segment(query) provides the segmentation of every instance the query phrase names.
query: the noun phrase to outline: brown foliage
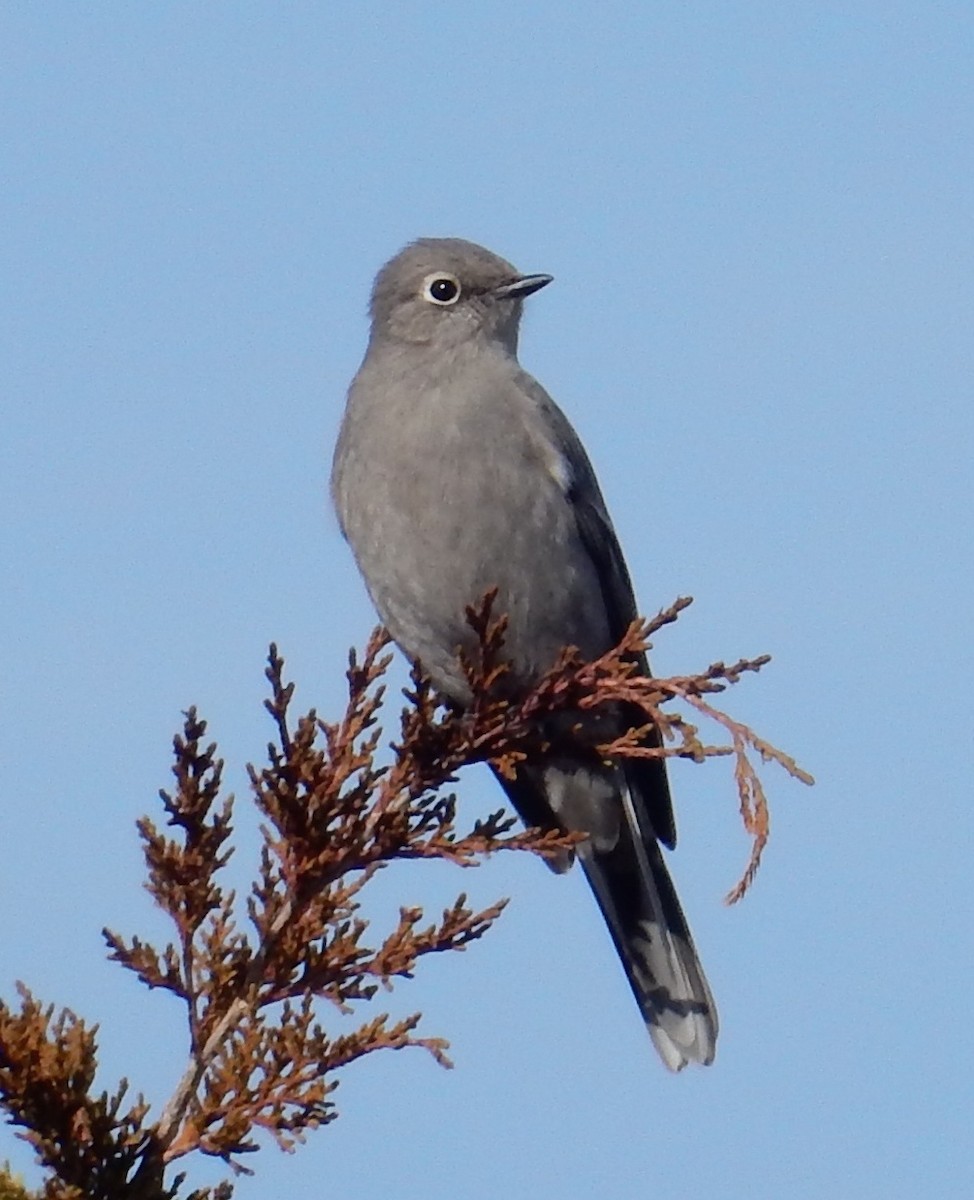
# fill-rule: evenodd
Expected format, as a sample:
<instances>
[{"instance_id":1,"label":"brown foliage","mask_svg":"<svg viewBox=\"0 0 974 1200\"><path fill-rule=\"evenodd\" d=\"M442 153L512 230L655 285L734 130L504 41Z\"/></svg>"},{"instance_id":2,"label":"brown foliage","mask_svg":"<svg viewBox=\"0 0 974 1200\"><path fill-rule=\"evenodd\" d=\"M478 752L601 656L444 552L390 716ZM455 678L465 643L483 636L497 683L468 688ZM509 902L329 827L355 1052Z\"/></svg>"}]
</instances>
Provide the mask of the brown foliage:
<instances>
[{"instance_id":1,"label":"brown foliage","mask_svg":"<svg viewBox=\"0 0 974 1200\"><path fill-rule=\"evenodd\" d=\"M0 1167L0 1200L36 1200L36 1193L29 1192L19 1178L13 1174L9 1164L5 1163Z\"/></svg>"},{"instance_id":2,"label":"brown foliage","mask_svg":"<svg viewBox=\"0 0 974 1200\"><path fill-rule=\"evenodd\" d=\"M649 622L635 623L617 648L591 664L569 651L529 695L508 695L503 657L504 620L491 616L492 597L469 616L479 649L464 665L475 702L464 714L444 703L415 671L390 765L377 762L388 635L374 632L362 660L350 655L347 711L338 723L321 722L314 711L292 721L293 684L284 682L282 659L272 646L267 674L272 693L266 704L277 732L265 768L248 768L254 800L263 820L261 859L243 923L221 873L231 854L233 799L222 794L222 765L194 709L174 741L174 790L161 793L169 834L144 817L139 823L151 895L174 923L175 940L162 949L105 930L110 956L149 986L172 992L186 1008L188 1037L187 1067L175 1092L155 1122L141 1097L125 1109L126 1081L112 1094L93 1094L97 1031L66 1010L56 1016L23 989L19 1010L0 1003L0 1102L49 1172L43 1195L55 1200L161 1200L179 1195L183 1176L164 1183L166 1167L194 1151L219 1158L239 1172L262 1131L286 1149L338 1115L333 1100L338 1069L379 1050L419 1046L449 1066L444 1039L418 1035L419 1013L397 1022L380 1013L342 1036L331 1036L316 1016L315 999L328 1000L346 1014L397 979L411 978L423 956L463 948L488 930L507 902L474 912L462 894L437 920L425 921L420 908L402 906L397 925L377 939L360 913L362 892L380 869L399 859L436 858L469 868L496 850L525 850L545 856L569 853L578 836L554 831L518 831L503 810L458 830L455 798L444 792L463 766L487 760L509 773L518 762L553 749L542 731L542 719L625 704L639 706L647 725L597 748L604 756L732 757L742 816L752 840L751 860L728 899L737 901L752 881L768 836L768 806L752 755L811 783L793 761L712 705L712 696L769 661L765 658L713 664L700 674L664 679L642 678L633 663L651 637L690 603L682 599ZM729 744L704 744L695 723L661 706L677 699L727 731ZM220 1200L230 1195L230 1184L189 1193L188 1200ZM654 725L663 733L661 746L644 745L644 735ZM561 738L584 739L579 728Z\"/></svg>"}]
</instances>

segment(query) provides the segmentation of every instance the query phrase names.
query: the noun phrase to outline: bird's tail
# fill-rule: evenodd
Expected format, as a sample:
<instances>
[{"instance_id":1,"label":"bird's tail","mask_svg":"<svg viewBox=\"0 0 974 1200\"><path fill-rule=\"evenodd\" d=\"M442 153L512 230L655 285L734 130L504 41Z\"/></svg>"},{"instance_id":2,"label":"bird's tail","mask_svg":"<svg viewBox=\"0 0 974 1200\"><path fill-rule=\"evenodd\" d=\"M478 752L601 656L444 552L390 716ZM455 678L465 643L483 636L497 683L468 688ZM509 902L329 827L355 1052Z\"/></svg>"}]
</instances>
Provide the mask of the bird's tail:
<instances>
[{"instance_id":1,"label":"bird's tail","mask_svg":"<svg viewBox=\"0 0 974 1200\"><path fill-rule=\"evenodd\" d=\"M713 1060L718 1029L717 1011L657 839L642 836L627 787L625 799L627 821L621 823L620 836L611 849L598 849L594 840L580 844L578 854L604 916L654 1045L668 1068L677 1072L689 1062L707 1064Z\"/></svg>"}]
</instances>

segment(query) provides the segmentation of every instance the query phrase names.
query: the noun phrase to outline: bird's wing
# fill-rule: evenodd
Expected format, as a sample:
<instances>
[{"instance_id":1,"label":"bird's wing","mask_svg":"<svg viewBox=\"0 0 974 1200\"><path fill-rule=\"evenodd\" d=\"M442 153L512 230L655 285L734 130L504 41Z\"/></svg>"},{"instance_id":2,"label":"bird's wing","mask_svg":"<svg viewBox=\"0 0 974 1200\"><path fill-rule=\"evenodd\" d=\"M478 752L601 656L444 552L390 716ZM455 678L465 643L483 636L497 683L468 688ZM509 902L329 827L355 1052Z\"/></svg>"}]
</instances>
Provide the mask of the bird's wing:
<instances>
[{"instance_id":1,"label":"bird's wing","mask_svg":"<svg viewBox=\"0 0 974 1200\"><path fill-rule=\"evenodd\" d=\"M566 500L572 507L580 540L596 569L613 643L618 642L638 613L630 576L591 462L570 422L543 388L525 372L522 384L535 404L562 466L559 474ZM676 830L665 765L663 759L631 759L624 766L630 783L641 834L653 836L671 849L676 843ZM645 724L640 711L634 708L626 714L633 725ZM656 729L646 742L653 747L661 746L661 736ZM640 656L639 666L648 676L649 666L645 656Z\"/></svg>"}]
</instances>

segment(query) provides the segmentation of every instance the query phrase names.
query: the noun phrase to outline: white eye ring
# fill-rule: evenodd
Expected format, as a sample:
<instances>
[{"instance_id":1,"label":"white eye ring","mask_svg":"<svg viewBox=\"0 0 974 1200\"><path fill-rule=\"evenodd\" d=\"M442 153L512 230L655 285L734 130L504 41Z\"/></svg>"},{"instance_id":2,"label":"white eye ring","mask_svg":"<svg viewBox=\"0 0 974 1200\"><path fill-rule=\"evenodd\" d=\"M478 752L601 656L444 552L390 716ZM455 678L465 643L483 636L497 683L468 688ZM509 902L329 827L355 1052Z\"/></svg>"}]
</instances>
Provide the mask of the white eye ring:
<instances>
[{"instance_id":1,"label":"white eye ring","mask_svg":"<svg viewBox=\"0 0 974 1200\"><path fill-rule=\"evenodd\" d=\"M429 302L441 307L448 307L454 304L460 299L462 292L459 280L449 272L440 271L432 273L425 278L422 288L422 297Z\"/></svg>"}]
</instances>

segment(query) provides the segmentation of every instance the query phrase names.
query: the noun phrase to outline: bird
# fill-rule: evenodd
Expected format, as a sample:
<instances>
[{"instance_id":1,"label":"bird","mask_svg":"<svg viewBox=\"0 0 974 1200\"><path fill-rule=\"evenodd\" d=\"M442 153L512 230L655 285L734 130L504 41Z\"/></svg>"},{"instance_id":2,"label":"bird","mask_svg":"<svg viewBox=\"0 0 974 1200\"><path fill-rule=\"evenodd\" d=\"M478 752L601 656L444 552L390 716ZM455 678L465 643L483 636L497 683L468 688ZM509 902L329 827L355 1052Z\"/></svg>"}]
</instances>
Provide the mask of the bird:
<instances>
[{"instance_id":1,"label":"bird","mask_svg":"<svg viewBox=\"0 0 974 1200\"><path fill-rule=\"evenodd\" d=\"M568 418L518 360L518 338L524 300L553 281L548 274L524 274L486 248L460 238L419 238L382 266L373 283L367 351L348 391L332 465L331 494L338 521L381 620L406 657L419 665L440 693L461 709L471 700L458 652L473 639L466 611L496 589L495 612L507 614L504 650L512 686L529 690L570 645L588 662L614 647L638 613L630 576L590 459ZM665 763L661 757L606 761L570 747L556 757L519 764L514 780L494 772L525 825L583 833L576 852L603 915L649 1035L666 1067L676 1072L689 1063L711 1063L719 1027L716 1007L661 850L675 847L676 831ZM620 714L618 732L646 721L638 712ZM638 670L650 674L644 657Z\"/></svg>"}]
</instances>

